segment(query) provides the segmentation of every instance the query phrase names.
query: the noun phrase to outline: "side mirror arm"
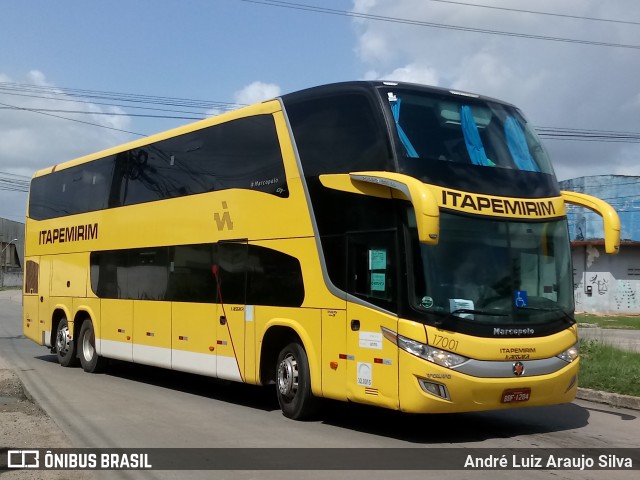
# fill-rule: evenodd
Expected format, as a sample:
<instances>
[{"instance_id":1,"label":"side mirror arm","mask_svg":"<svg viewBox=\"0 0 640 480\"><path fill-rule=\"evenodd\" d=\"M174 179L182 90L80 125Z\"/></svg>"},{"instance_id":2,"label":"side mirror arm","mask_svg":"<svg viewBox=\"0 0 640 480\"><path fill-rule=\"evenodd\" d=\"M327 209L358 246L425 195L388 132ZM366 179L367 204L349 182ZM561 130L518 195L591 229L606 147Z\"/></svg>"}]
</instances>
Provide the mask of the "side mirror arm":
<instances>
[{"instance_id":1,"label":"side mirror arm","mask_svg":"<svg viewBox=\"0 0 640 480\"><path fill-rule=\"evenodd\" d=\"M612 206L606 202L590 195L569 191L561 191L564 202L584 207L593 211L603 218L603 225L605 245L605 251L609 254L617 254L619 251L621 226L619 216Z\"/></svg>"}]
</instances>

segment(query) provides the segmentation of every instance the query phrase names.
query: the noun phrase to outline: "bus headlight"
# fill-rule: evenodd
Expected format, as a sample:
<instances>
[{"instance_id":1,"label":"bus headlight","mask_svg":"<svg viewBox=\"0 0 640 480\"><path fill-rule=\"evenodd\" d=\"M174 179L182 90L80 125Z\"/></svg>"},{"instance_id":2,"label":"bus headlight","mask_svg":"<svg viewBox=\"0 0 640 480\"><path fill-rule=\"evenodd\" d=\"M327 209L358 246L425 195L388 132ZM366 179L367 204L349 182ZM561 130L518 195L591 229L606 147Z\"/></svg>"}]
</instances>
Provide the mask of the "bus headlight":
<instances>
[{"instance_id":1,"label":"bus headlight","mask_svg":"<svg viewBox=\"0 0 640 480\"><path fill-rule=\"evenodd\" d=\"M579 355L579 346L577 342L576 344L571 347L558 355L556 356L559 358L569 363L573 362Z\"/></svg>"},{"instance_id":2,"label":"bus headlight","mask_svg":"<svg viewBox=\"0 0 640 480\"><path fill-rule=\"evenodd\" d=\"M459 365L467 361L469 358L455 354L445 350L437 349L425 344L407 338L397 334L397 345L402 349L414 355L436 364L447 368L451 368Z\"/></svg>"}]
</instances>

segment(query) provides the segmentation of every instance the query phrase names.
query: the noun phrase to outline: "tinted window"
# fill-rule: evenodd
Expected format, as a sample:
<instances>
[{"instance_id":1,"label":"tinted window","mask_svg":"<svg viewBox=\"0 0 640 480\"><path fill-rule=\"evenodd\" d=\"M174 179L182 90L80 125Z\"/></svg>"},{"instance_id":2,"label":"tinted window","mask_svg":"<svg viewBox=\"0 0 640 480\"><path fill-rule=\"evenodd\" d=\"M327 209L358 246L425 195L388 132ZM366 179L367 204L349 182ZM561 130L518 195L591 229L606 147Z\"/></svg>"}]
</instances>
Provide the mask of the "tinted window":
<instances>
[{"instance_id":1,"label":"tinted window","mask_svg":"<svg viewBox=\"0 0 640 480\"><path fill-rule=\"evenodd\" d=\"M300 263L296 258L277 251L259 246L240 243L219 243L218 248L218 262L217 267L221 296L224 303L231 303L255 305L290 306L300 306L304 299L304 287Z\"/></svg>"},{"instance_id":2,"label":"tinted window","mask_svg":"<svg viewBox=\"0 0 640 480\"><path fill-rule=\"evenodd\" d=\"M245 304L246 294L246 283L248 264L247 243L229 243L220 243L217 247L216 263L214 269L219 286L220 303L233 304Z\"/></svg>"},{"instance_id":3,"label":"tinted window","mask_svg":"<svg viewBox=\"0 0 640 480\"><path fill-rule=\"evenodd\" d=\"M29 215L38 220L86 212L231 188L251 189L283 197L289 196L283 163L273 117L267 114L239 119L210 127L138 148L122 152L116 155L59 171L33 179L31 189Z\"/></svg>"},{"instance_id":4,"label":"tinted window","mask_svg":"<svg viewBox=\"0 0 640 480\"><path fill-rule=\"evenodd\" d=\"M215 263L214 251L215 246L211 244L204 244L200 245L183 245L172 247L168 290L167 297L173 301L186 302L213 303L217 299L216 291L217 287L212 267Z\"/></svg>"},{"instance_id":5,"label":"tinted window","mask_svg":"<svg viewBox=\"0 0 640 480\"><path fill-rule=\"evenodd\" d=\"M389 158L386 135L379 126L376 115L367 97L359 94L350 94L331 97L326 97L287 105L287 114L290 120L305 176L315 176L325 173L346 173L354 171L375 170L387 170Z\"/></svg>"},{"instance_id":6,"label":"tinted window","mask_svg":"<svg viewBox=\"0 0 640 480\"><path fill-rule=\"evenodd\" d=\"M301 267L299 262L296 258L271 249L255 246L249 246L249 263L247 283L247 303L255 305L294 306L299 306L303 303L305 294Z\"/></svg>"},{"instance_id":7,"label":"tinted window","mask_svg":"<svg viewBox=\"0 0 640 480\"><path fill-rule=\"evenodd\" d=\"M118 204L126 205L232 188L252 189L280 196L288 195L283 163L273 119L270 115L249 117L210 127L120 154L116 159L119 182L113 182L119 195Z\"/></svg>"},{"instance_id":8,"label":"tinted window","mask_svg":"<svg viewBox=\"0 0 640 480\"><path fill-rule=\"evenodd\" d=\"M354 295L379 306L395 311L395 305L397 288L396 283L395 232L363 232L348 235L349 244L348 275L348 291Z\"/></svg>"},{"instance_id":9,"label":"tinted window","mask_svg":"<svg viewBox=\"0 0 640 480\"><path fill-rule=\"evenodd\" d=\"M91 274L92 288L98 297L145 300L166 300L169 280L169 267L168 248L164 247L126 250L104 252L96 252L91 254Z\"/></svg>"},{"instance_id":10,"label":"tinted window","mask_svg":"<svg viewBox=\"0 0 640 480\"><path fill-rule=\"evenodd\" d=\"M304 286L300 263L296 258L268 248L242 243L228 242L217 244L202 244L95 252L91 254L91 287L99 298L109 298L174 301L178 302L219 303L282 306L300 306L304 299Z\"/></svg>"},{"instance_id":11,"label":"tinted window","mask_svg":"<svg viewBox=\"0 0 640 480\"><path fill-rule=\"evenodd\" d=\"M109 157L32 179L30 192L29 211L30 216L35 219L53 218L107 208L114 166L114 157Z\"/></svg>"}]
</instances>

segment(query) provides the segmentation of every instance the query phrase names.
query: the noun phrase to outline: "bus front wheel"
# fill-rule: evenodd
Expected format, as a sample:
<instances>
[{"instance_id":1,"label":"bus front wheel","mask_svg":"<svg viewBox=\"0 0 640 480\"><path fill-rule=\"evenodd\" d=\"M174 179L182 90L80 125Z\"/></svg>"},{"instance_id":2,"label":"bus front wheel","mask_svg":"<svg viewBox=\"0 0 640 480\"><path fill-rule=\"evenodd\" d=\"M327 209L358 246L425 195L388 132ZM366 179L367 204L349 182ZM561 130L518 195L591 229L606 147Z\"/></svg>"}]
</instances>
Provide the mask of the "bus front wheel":
<instances>
[{"instance_id":1,"label":"bus front wheel","mask_svg":"<svg viewBox=\"0 0 640 480\"><path fill-rule=\"evenodd\" d=\"M87 319L83 323L80 330L78 344L80 362L85 372L92 373L98 373L104 369L106 360L98 355L95 348L95 332L91 320Z\"/></svg>"},{"instance_id":2,"label":"bus front wheel","mask_svg":"<svg viewBox=\"0 0 640 480\"><path fill-rule=\"evenodd\" d=\"M56 332L55 343L56 356L60 365L64 367L69 367L76 366L78 362L76 351L76 345L71 336L68 322L66 317L62 317L59 322Z\"/></svg>"},{"instance_id":3,"label":"bus front wheel","mask_svg":"<svg viewBox=\"0 0 640 480\"><path fill-rule=\"evenodd\" d=\"M317 411L318 399L314 397L311 391L311 384L308 358L304 349L299 343L293 342L281 350L277 360L276 387L279 404L284 416L296 420L302 420L310 417Z\"/></svg>"}]
</instances>

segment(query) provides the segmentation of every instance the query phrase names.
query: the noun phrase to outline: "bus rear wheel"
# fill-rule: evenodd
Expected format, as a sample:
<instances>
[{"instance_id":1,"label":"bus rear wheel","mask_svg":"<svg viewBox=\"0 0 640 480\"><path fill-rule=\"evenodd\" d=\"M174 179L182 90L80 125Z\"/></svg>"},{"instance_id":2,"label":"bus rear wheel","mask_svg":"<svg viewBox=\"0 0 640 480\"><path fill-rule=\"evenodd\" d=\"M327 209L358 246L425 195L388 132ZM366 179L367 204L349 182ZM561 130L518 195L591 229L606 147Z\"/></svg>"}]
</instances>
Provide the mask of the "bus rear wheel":
<instances>
[{"instance_id":1,"label":"bus rear wheel","mask_svg":"<svg viewBox=\"0 0 640 480\"><path fill-rule=\"evenodd\" d=\"M304 349L299 343L293 342L282 349L278 357L276 375L276 388L279 404L284 416L296 420L308 419L316 413L318 408L318 399L312 395L308 358Z\"/></svg>"},{"instance_id":2,"label":"bus rear wheel","mask_svg":"<svg viewBox=\"0 0 640 480\"><path fill-rule=\"evenodd\" d=\"M80 330L79 335L78 347L79 351L80 362L85 372L92 373L98 373L104 370L106 363L106 359L98 355L95 348L95 332L91 320L87 319L83 323Z\"/></svg>"},{"instance_id":3,"label":"bus rear wheel","mask_svg":"<svg viewBox=\"0 0 640 480\"><path fill-rule=\"evenodd\" d=\"M72 340L67 319L66 317L62 317L59 322L56 332L55 343L55 349L57 358L60 365L64 367L72 367L77 365L78 361L76 351L76 343Z\"/></svg>"}]
</instances>

